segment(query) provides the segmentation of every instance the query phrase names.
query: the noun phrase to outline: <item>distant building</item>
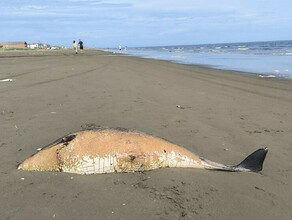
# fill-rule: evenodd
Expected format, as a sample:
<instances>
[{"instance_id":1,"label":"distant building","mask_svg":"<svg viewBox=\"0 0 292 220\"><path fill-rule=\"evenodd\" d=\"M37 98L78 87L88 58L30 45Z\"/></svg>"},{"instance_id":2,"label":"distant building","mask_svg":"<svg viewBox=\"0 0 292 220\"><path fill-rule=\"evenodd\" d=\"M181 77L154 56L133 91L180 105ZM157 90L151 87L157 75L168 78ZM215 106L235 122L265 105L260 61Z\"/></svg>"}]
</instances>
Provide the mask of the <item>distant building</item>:
<instances>
[{"instance_id":1,"label":"distant building","mask_svg":"<svg viewBox=\"0 0 292 220\"><path fill-rule=\"evenodd\" d=\"M41 45L39 44L41 43L31 43L27 45L28 48L33 49L39 49Z\"/></svg>"},{"instance_id":2,"label":"distant building","mask_svg":"<svg viewBox=\"0 0 292 220\"><path fill-rule=\"evenodd\" d=\"M46 50L51 49L60 49L64 47L56 46L52 46L46 43L42 43L38 42L36 43L18 42L0 42L0 48L6 48L17 49L22 48L22 49L26 48L31 49L42 49Z\"/></svg>"},{"instance_id":3,"label":"distant building","mask_svg":"<svg viewBox=\"0 0 292 220\"><path fill-rule=\"evenodd\" d=\"M27 48L27 43L25 42L0 42L0 48Z\"/></svg>"},{"instance_id":4,"label":"distant building","mask_svg":"<svg viewBox=\"0 0 292 220\"><path fill-rule=\"evenodd\" d=\"M29 43L28 45L27 43L27 48L34 49L49 49L50 47L50 45L41 43Z\"/></svg>"}]
</instances>

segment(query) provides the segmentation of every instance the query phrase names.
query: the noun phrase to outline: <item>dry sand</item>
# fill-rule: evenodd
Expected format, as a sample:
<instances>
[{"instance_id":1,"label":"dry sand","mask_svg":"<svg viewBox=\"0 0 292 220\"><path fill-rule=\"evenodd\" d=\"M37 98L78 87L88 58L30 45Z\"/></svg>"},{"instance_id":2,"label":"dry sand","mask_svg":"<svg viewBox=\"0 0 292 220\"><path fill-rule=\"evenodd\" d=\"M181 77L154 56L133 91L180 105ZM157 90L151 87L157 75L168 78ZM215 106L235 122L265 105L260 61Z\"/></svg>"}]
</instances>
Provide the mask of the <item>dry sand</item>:
<instances>
[{"instance_id":1,"label":"dry sand","mask_svg":"<svg viewBox=\"0 0 292 220\"><path fill-rule=\"evenodd\" d=\"M48 52L18 52L0 53L0 79L12 78L16 80L11 82L0 82L0 155L1 159L0 174L0 219L124 219L128 220L145 219L292 219L292 82L267 79L199 67L111 54L98 51L85 51L84 55L75 55L72 50ZM203 157L226 164L236 164L253 151L262 146L269 147L269 152L261 174L249 173L231 173L194 169L163 169L142 173L92 175L87 176L50 172L28 172L16 170L17 164L36 152L36 149L45 145L66 134L79 130L98 126L105 127L121 127L134 129L161 137L180 145Z\"/></svg>"}]
</instances>

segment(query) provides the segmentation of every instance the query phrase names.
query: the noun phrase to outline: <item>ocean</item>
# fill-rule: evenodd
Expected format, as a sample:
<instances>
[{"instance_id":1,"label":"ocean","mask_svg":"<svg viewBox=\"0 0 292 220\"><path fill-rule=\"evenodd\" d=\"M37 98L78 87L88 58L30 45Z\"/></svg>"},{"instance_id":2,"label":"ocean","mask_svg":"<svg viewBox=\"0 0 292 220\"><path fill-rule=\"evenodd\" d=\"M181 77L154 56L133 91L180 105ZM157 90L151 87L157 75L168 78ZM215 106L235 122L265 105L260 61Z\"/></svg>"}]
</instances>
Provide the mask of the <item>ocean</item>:
<instances>
[{"instance_id":1,"label":"ocean","mask_svg":"<svg viewBox=\"0 0 292 220\"><path fill-rule=\"evenodd\" d=\"M238 71L243 73L251 73L263 78L269 77L270 78L279 78L292 80L292 41L279 41L257 42L208 44L194 45L165 46L147 47L134 47L128 48L123 46L121 50L117 48L105 50L117 53L121 53L133 56L163 60L179 63L201 65L217 69L232 70Z\"/></svg>"}]
</instances>

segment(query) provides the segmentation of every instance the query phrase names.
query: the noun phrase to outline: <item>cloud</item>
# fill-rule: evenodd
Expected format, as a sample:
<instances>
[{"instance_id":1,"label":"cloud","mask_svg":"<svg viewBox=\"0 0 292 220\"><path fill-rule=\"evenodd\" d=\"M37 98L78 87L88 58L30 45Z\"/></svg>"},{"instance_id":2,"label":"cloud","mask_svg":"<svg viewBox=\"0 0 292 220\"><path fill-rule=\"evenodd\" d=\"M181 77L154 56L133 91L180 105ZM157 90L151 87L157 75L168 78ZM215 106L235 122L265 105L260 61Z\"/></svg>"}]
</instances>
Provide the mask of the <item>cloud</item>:
<instances>
[{"instance_id":1,"label":"cloud","mask_svg":"<svg viewBox=\"0 0 292 220\"><path fill-rule=\"evenodd\" d=\"M112 2L108 2L101 1L97 2L92 2L88 4L98 6L100 7L105 8L128 8L133 6L134 5L130 3L126 3Z\"/></svg>"},{"instance_id":2,"label":"cloud","mask_svg":"<svg viewBox=\"0 0 292 220\"><path fill-rule=\"evenodd\" d=\"M22 10L35 10L33 11L38 10L36 11L40 10L43 10L48 8L48 6L44 5L26 5L21 8L19 9Z\"/></svg>"}]
</instances>

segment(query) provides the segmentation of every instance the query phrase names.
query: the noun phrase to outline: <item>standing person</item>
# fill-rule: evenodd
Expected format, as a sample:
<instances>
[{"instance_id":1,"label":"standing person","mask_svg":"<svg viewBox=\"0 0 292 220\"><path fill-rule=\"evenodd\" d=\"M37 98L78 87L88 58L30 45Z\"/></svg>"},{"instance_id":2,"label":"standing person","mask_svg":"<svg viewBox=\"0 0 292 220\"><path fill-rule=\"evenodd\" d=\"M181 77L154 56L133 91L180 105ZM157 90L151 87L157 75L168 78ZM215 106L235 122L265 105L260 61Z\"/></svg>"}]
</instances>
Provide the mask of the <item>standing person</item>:
<instances>
[{"instance_id":1,"label":"standing person","mask_svg":"<svg viewBox=\"0 0 292 220\"><path fill-rule=\"evenodd\" d=\"M78 42L81 53L83 53L83 43L79 38L79 44Z\"/></svg>"},{"instance_id":2,"label":"standing person","mask_svg":"<svg viewBox=\"0 0 292 220\"><path fill-rule=\"evenodd\" d=\"M76 41L74 39L73 42L73 48L76 54L78 53L78 46Z\"/></svg>"}]
</instances>

